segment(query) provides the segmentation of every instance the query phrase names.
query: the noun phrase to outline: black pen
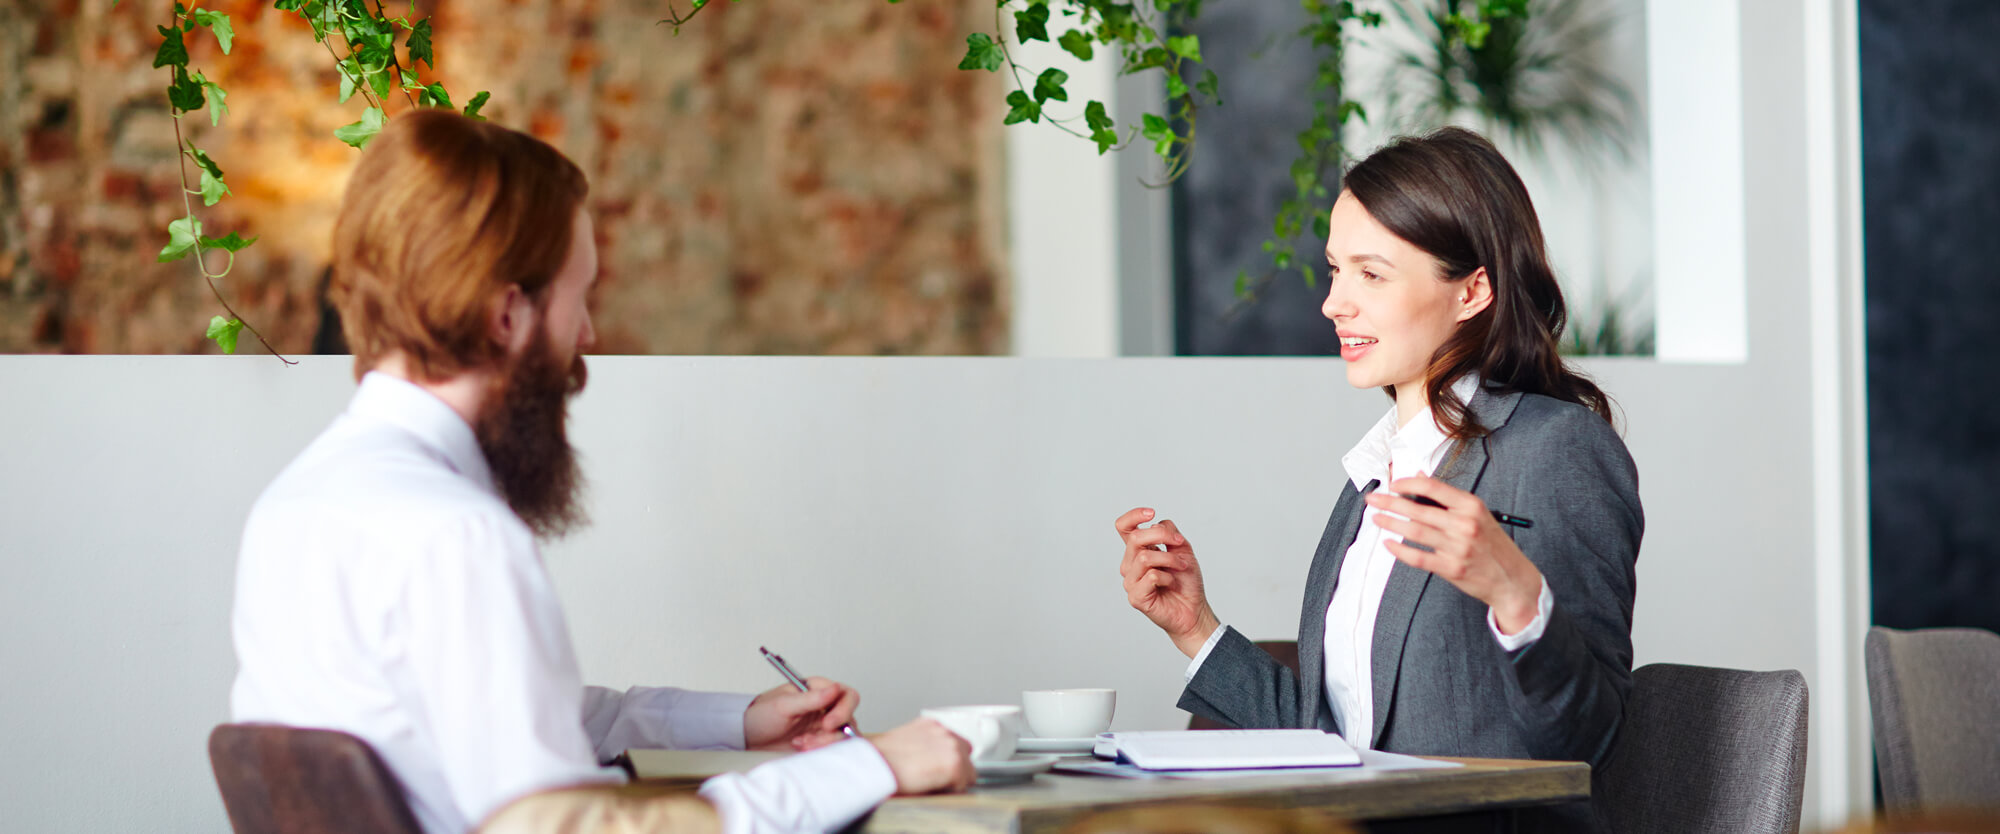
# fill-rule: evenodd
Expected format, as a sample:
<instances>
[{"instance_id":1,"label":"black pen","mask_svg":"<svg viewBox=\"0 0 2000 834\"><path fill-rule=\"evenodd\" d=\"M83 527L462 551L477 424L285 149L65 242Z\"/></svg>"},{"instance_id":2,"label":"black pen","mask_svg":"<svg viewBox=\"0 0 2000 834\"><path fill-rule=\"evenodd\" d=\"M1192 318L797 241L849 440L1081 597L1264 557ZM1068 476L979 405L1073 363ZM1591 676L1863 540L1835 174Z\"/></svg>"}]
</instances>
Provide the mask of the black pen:
<instances>
[{"instance_id":1,"label":"black pen","mask_svg":"<svg viewBox=\"0 0 2000 834\"><path fill-rule=\"evenodd\" d=\"M1490 515L1499 523L1523 529L1529 529L1533 527L1533 521L1526 518L1505 513L1495 510L1489 510ZM1422 505L1439 508L1443 508L1442 504L1426 496L1415 494L1384 493L1386 494L1397 495Z\"/></svg>"},{"instance_id":2,"label":"black pen","mask_svg":"<svg viewBox=\"0 0 2000 834\"><path fill-rule=\"evenodd\" d=\"M764 657L768 661L793 685L801 692L808 692L809 688L803 679L795 673L781 657L764 647L760 646L760 651ZM850 723L841 727L841 731L849 738L855 738L860 737Z\"/></svg>"}]
</instances>

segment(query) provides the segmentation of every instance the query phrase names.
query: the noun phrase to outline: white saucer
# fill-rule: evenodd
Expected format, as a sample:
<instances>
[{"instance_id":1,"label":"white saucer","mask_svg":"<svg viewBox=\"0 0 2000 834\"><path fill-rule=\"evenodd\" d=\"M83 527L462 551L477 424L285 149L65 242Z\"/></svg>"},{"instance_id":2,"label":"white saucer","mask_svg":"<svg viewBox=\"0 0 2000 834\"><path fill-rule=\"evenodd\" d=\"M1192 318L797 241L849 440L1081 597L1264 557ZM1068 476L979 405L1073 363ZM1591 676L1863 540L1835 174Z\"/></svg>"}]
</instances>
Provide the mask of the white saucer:
<instances>
[{"instance_id":1,"label":"white saucer","mask_svg":"<svg viewBox=\"0 0 2000 834\"><path fill-rule=\"evenodd\" d=\"M1024 737L1017 740L1017 750L1026 753L1091 753L1096 739L1091 737L1065 738L1032 738Z\"/></svg>"},{"instance_id":2,"label":"white saucer","mask_svg":"<svg viewBox=\"0 0 2000 834\"><path fill-rule=\"evenodd\" d=\"M1012 759L998 761L974 761L980 784L993 784L1023 781L1031 778L1033 774L1049 770L1060 757L1052 755L1030 755L1017 753Z\"/></svg>"}]
</instances>

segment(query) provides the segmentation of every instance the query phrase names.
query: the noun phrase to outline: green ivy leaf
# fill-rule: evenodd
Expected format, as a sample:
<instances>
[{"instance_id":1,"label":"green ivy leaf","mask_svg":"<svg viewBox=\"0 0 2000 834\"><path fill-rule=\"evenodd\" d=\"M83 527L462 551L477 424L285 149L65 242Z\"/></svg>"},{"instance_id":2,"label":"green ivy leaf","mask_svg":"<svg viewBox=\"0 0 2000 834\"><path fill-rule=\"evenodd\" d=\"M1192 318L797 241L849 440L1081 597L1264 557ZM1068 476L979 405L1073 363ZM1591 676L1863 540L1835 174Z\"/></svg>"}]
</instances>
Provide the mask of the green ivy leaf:
<instances>
[{"instance_id":1,"label":"green ivy leaf","mask_svg":"<svg viewBox=\"0 0 2000 834\"><path fill-rule=\"evenodd\" d=\"M173 79L168 88L169 103L174 109L183 112L192 112L201 109L204 105L206 98L203 87L189 76L184 65L173 66Z\"/></svg>"},{"instance_id":2,"label":"green ivy leaf","mask_svg":"<svg viewBox=\"0 0 2000 834\"><path fill-rule=\"evenodd\" d=\"M205 336L214 341L225 354L233 355L236 350L238 338L244 325L240 319L226 319L218 315L212 318Z\"/></svg>"},{"instance_id":3,"label":"green ivy leaf","mask_svg":"<svg viewBox=\"0 0 2000 834\"><path fill-rule=\"evenodd\" d=\"M204 172L210 174L219 179L225 176L221 168L202 150L189 144L189 153Z\"/></svg>"},{"instance_id":4,"label":"green ivy leaf","mask_svg":"<svg viewBox=\"0 0 2000 834\"><path fill-rule=\"evenodd\" d=\"M1102 101L1092 100L1086 105L1085 112L1086 125L1094 131L1111 129L1114 124L1113 119L1109 117L1105 106Z\"/></svg>"},{"instance_id":5,"label":"green ivy leaf","mask_svg":"<svg viewBox=\"0 0 2000 834\"><path fill-rule=\"evenodd\" d=\"M337 129L334 134L337 139L358 149L363 148L379 132L385 123L385 117L381 108L371 107L365 111L361 120Z\"/></svg>"},{"instance_id":6,"label":"green ivy leaf","mask_svg":"<svg viewBox=\"0 0 2000 834\"><path fill-rule=\"evenodd\" d=\"M193 13L193 20L211 30L225 55L230 54L234 35L232 22L228 14L210 9L196 9Z\"/></svg>"},{"instance_id":7,"label":"green ivy leaf","mask_svg":"<svg viewBox=\"0 0 2000 834\"><path fill-rule=\"evenodd\" d=\"M1068 101L1067 92L1063 87L1069 76L1065 71L1051 67L1039 75L1034 86L1033 96L1037 103L1044 103L1049 100Z\"/></svg>"},{"instance_id":8,"label":"green ivy leaf","mask_svg":"<svg viewBox=\"0 0 2000 834\"><path fill-rule=\"evenodd\" d=\"M1091 132L1090 139L1096 144L1099 154L1102 155L1118 144L1118 138L1113 129L1114 123L1107 113L1102 101L1092 100L1085 107L1085 121Z\"/></svg>"},{"instance_id":9,"label":"green ivy leaf","mask_svg":"<svg viewBox=\"0 0 2000 834\"><path fill-rule=\"evenodd\" d=\"M1173 135L1170 125L1161 115L1147 113L1142 115L1142 134L1145 138L1156 141L1164 139L1170 140Z\"/></svg>"},{"instance_id":10,"label":"green ivy leaf","mask_svg":"<svg viewBox=\"0 0 2000 834\"><path fill-rule=\"evenodd\" d=\"M958 66L962 70L983 69L989 71L997 71L1004 63L1004 55L998 44L986 33L973 33L967 37L968 50Z\"/></svg>"},{"instance_id":11,"label":"green ivy leaf","mask_svg":"<svg viewBox=\"0 0 2000 834\"><path fill-rule=\"evenodd\" d=\"M1199 39L1195 34L1176 37L1169 37L1166 42L1169 50L1185 59L1199 62L1203 60L1201 54Z\"/></svg>"},{"instance_id":12,"label":"green ivy leaf","mask_svg":"<svg viewBox=\"0 0 2000 834\"><path fill-rule=\"evenodd\" d=\"M339 102L343 104L349 100L356 89L355 77L343 66L340 73L340 87Z\"/></svg>"},{"instance_id":13,"label":"green ivy leaf","mask_svg":"<svg viewBox=\"0 0 2000 834\"><path fill-rule=\"evenodd\" d=\"M189 60L180 28L156 27L163 37L163 42L156 53L152 66L156 68L167 66L184 67Z\"/></svg>"},{"instance_id":14,"label":"green ivy leaf","mask_svg":"<svg viewBox=\"0 0 2000 834\"><path fill-rule=\"evenodd\" d=\"M412 67L419 61L434 69L434 60L431 19L427 17L415 26L408 39L407 45Z\"/></svg>"},{"instance_id":15,"label":"green ivy leaf","mask_svg":"<svg viewBox=\"0 0 2000 834\"><path fill-rule=\"evenodd\" d=\"M201 229L199 220L190 215L173 221L169 225L170 243L162 249L158 257L158 262L169 262L178 260L190 254L200 234Z\"/></svg>"},{"instance_id":16,"label":"green ivy leaf","mask_svg":"<svg viewBox=\"0 0 2000 834\"><path fill-rule=\"evenodd\" d=\"M197 72L192 77L195 82L199 84L204 92L206 102L210 108L212 126L218 126L221 118L229 113L226 101L227 93L221 86L206 79L201 73Z\"/></svg>"},{"instance_id":17,"label":"green ivy leaf","mask_svg":"<svg viewBox=\"0 0 2000 834\"><path fill-rule=\"evenodd\" d=\"M200 188L204 206L214 206L223 196L233 193L223 181L205 169L201 171Z\"/></svg>"},{"instance_id":18,"label":"green ivy leaf","mask_svg":"<svg viewBox=\"0 0 2000 834\"><path fill-rule=\"evenodd\" d=\"M1217 105L1221 105L1222 101L1219 90L1219 78L1213 71L1205 69L1202 78L1196 83L1196 90Z\"/></svg>"},{"instance_id":19,"label":"green ivy leaf","mask_svg":"<svg viewBox=\"0 0 2000 834\"><path fill-rule=\"evenodd\" d=\"M1178 100L1188 95L1189 89L1184 80L1178 74L1168 73L1167 78L1167 94L1169 99Z\"/></svg>"},{"instance_id":20,"label":"green ivy leaf","mask_svg":"<svg viewBox=\"0 0 2000 834\"><path fill-rule=\"evenodd\" d=\"M1091 38L1081 30L1071 30L1058 37L1057 42L1059 46L1078 59L1084 61L1091 61L1094 55L1094 50Z\"/></svg>"},{"instance_id":21,"label":"green ivy leaf","mask_svg":"<svg viewBox=\"0 0 2000 834\"><path fill-rule=\"evenodd\" d=\"M257 237L246 239L241 238L237 232L232 232L221 238L201 237L201 246L226 250L233 253L241 250L256 242Z\"/></svg>"},{"instance_id":22,"label":"green ivy leaf","mask_svg":"<svg viewBox=\"0 0 2000 834\"><path fill-rule=\"evenodd\" d=\"M1024 91L1016 90L1009 94L1006 100L1011 109L1002 124L1011 125L1024 121L1038 123L1041 115L1041 104L1031 99Z\"/></svg>"},{"instance_id":23,"label":"green ivy leaf","mask_svg":"<svg viewBox=\"0 0 2000 834\"><path fill-rule=\"evenodd\" d=\"M423 92L419 99L420 105L440 107L451 110L454 106L448 94L441 83L433 83L423 88Z\"/></svg>"},{"instance_id":24,"label":"green ivy leaf","mask_svg":"<svg viewBox=\"0 0 2000 834\"><path fill-rule=\"evenodd\" d=\"M1014 13L1018 41L1024 44L1033 41L1049 41L1046 25L1050 16L1048 6L1038 4Z\"/></svg>"},{"instance_id":25,"label":"green ivy leaf","mask_svg":"<svg viewBox=\"0 0 2000 834\"><path fill-rule=\"evenodd\" d=\"M466 116L483 121L484 117L480 115L480 111L490 98L490 93L486 91L481 91L472 98L463 111Z\"/></svg>"}]
</instances>

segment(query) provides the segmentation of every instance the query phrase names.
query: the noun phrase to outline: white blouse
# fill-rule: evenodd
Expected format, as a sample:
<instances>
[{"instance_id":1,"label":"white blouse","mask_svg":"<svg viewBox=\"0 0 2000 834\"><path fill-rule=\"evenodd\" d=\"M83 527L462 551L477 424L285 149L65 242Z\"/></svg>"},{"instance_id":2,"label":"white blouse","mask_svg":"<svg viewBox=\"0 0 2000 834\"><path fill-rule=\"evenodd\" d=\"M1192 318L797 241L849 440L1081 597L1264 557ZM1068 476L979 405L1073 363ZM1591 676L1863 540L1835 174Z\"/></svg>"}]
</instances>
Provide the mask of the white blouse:
<instances>
[{"instance_id":1,"label":"white blouse","mask_svg":"<svg viewBox=\"0 0 2000 834\"><path fill-rule=\"evenodd\" d=\"M1344 556L1326 616L1323 643L1326 699L1348 742L1358 749L1373 749L1373 704L1372 643L1382 598L1397 559L1384 542L1401 538L1376 526L1377 509L1365 506L1358 534ZM1428 407L1399 428L1394 405L1341 461L1356 490L1364 490L1372 480L1385 486L1397 478L1434 473L1451 445ZM1502 633L1490 608L1487 625L1503 648L1511 652L1530 645L1543 633L1554 602L1545 578L1538 599L1538 614L1524 630L1511 636ZM1219 627L1188 667L1185 676L1190 680L1223 634ZM1453 391L1467 404L1478 391L1478 378L1469 375L1453 385Z\"/></svg>"}]
</instances>

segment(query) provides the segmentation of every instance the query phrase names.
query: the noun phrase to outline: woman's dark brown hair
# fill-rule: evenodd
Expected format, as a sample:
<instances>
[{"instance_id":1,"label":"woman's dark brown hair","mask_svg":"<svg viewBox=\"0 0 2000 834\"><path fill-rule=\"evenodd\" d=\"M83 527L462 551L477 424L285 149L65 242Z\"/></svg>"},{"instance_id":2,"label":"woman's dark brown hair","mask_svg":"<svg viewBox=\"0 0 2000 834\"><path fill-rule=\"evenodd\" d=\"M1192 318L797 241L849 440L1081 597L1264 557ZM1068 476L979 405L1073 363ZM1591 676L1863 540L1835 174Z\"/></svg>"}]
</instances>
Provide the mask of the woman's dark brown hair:
<instances>
[{"instance_id":1,"label":"woman's dark brown hair","mask_svg":"<svg viewBox=\"0 0 2000 834\"><path fill-rule=\"evenodd\" d=\"M1547 256L1539 222L1527 190L1513 168L1488 140L1469 130L1449 126L1420 137L1400 137L1350 168L1342 185L1384 228L1439 260L1442 281L1461 282L1485 266L1494 299L1482 312L1461 324L1431 358L1425 377L1426 396L1440 427L1455 441L1479 437L1488 433L1451 389L1452 382L1475 371L1488 387L1504 393L1533 393L1583 405L1612 423L1610 399L1586 377L1568 367L1557 352L1567 309Z\"/></svg>"}]
</instances>

